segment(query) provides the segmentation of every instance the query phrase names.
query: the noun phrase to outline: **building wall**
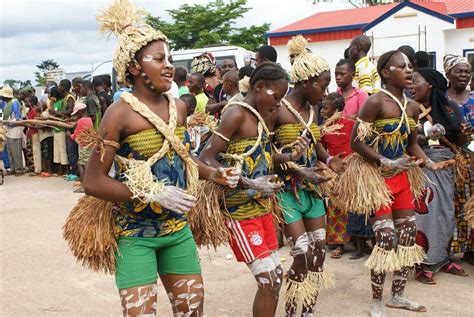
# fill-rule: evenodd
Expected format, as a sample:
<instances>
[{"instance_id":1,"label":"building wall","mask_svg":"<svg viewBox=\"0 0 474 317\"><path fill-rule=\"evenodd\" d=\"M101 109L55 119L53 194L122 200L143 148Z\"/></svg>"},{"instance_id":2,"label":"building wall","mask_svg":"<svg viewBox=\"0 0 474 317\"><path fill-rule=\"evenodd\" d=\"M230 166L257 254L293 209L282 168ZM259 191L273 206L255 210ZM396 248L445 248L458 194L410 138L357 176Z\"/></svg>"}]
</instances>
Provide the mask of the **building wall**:
<instances>
[{"instance_id":1,"label":"building wall","mask_svg":"<svg viewBox=\"0 0 474 317\"><path fill-rule=\"evenodd\" d=\"M448 30L444 32L445 36L444 35L445 45L445 54L450 54L463 55L463 50L470 49L474 49L474 27L467 28L452 30Z\"/></svg>"},{"instance_id":2,"label":"building wall","mask_svg":"<svg viewBox=\"0 0 474 317\"><path fill-rule=\"evenodd\" d=\"M464 49L474 49L474 27L460 29L456 29L456 24L447 22L435 17L409 7L405 7L365 32L366 35L374 38L372 48L368 56L377 58L385 52L399 47L403 45L411 45L416 51L423 50L436 53L436 69L443 72L443 64L442 59L445 54L449 53L462 55ZM350 40L340 40L336 41L310 42L308 47L315 53L325 58L328 62L332 70L339 59L343 58L344 49L348 47ZM286 45L275 45L278 55L278 62L287 70L291 69L288 58L287 48ZM331 92L336 89L333 72L330 87ZM426 26L426 36L424 33ZM421 34L418 32L420 27Z\"/></svg>"},{"instance_id":3,"label":"building wall","mask_svg":"<svg viewBox=\"0 0 474 317\"><path fill-rule=\"evenodd\" d=\"M445 49L444 30L455 29L455 24L447 22L435 17L409 7L405 7L384 20L367 31L365 35L373 36L373 47L369 55L376 58L385 52L399 47L403 45L409 45L413 47L415 51L422 50L429 52L436 52L436 68L442 71L442 59ZM420 34L419 29L424 33ZM426 26L426 36L424 32Z\"/></svg>"}]
</instances>

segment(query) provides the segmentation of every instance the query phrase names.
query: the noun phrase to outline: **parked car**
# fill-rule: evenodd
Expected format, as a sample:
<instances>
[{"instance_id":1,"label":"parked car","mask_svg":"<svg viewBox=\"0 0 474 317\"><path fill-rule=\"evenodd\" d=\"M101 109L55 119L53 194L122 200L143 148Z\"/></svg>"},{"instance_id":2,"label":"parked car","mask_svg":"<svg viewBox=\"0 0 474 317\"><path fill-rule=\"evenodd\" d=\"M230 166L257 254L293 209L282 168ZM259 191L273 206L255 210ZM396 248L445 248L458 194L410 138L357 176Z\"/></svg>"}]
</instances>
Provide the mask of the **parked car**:
<instances>
[{"instance_id":1,"label":"parked car","mask_svg":"<svg viewBox=\"0 0 474 317\"><path fill-rule=\"evenodd\" d=\"M238 46L224 46L220 45L218 46L208 46L203 48L193 49L180 50L172 52L173 60L173 64L175 67L180 66L184 66L189 72L191 68L191 63L193 58L202 54L206 52L212 53L216 60L217 66L221 66L223 59L231 59L235 61L237 68L240 68L244 66L249 64L253 65L255 62L255 53Z\"/></svg>"}]
</instances>

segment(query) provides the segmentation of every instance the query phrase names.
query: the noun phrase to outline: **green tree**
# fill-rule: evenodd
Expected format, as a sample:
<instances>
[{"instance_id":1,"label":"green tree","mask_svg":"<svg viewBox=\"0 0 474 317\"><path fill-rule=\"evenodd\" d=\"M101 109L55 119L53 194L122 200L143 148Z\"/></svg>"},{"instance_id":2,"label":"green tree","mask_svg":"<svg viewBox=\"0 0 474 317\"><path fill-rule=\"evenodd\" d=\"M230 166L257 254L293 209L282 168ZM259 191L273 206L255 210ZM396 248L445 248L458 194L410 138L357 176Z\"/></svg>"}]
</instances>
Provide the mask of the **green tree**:
<instances>
[{"instance_id":1,"label":"green tree","mask_svg":"<svg viewBox=\"0 0 474 317\"><path fill-rule=\"evenodd\" d=\"M207 45L218 44L231 44L246 47L247 49L254 50L262 44L266 43L264 35L269 29L269 24L266 23L259 26L252 26L248 28L235 28L235 20L241 17L252 8L246 6L247 0L233 0L226 2L222 0L216 0L205 5L196 4L190 5L186 4L182 5L177 9L167 11L172 18L172 22L168 23L158 17L148 16L147 23L153 27L163 32L170 39L172 48L176 50L180 49L199 48Z\"/></svg>"},{"instance_id":2,"label":"green tree","mask_svg":"<svg viewBox=\"0 0 474 317\"><path fill-rule=\"evenodd\" d=\"M53 70L59 68L59 64L57 63L52 59L48 59L43 61L39 64L35 66L39 69L39 70L44 72Z\"/></svg>"},{"instance_id":3,"label":"green tree","mask_svg":"<svg viewBox=\"0 0 474 317\"><path fill-rule=\"evenodd\" d=\"M17 84L19 87L19 85L21 81L12 79L8 79L4 81L3 84L12 88L17 88Z\"/></svg>"},{"instance_id":4,"label":"green tree","mask_svg":"<svg viewBox=\"0 0 474 317\"><path fill-rule=\"evenodd\" d=\"M43 61L39 64L35 66L40 70L34 72L35 78L37 85L41 86L45 86L46 84L46 73L49 71L59 68L59 64L52 59L48 59Z\"/></svg>"},{"instance_id":5,"label":"green tree","mask_svg":"<svg viewBox=\"0 0 474 317\"><path fill-rule=\"evenodd\" d=\"M29 80L24 81L12 79L8 79L4 81L3 84L11 87L15 89L21 89L27 87L32 87L31 81Z\"/></svg>"}]
</instances>

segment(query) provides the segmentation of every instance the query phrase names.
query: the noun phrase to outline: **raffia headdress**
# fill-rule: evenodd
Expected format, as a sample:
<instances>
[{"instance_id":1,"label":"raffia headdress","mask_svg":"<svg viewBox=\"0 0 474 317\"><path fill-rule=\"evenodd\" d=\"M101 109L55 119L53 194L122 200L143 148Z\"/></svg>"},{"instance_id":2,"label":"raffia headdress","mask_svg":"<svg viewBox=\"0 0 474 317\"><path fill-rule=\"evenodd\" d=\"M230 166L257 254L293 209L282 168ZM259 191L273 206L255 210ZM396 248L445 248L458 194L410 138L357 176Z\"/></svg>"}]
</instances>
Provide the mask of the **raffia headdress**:
<instances>
[{"instance_id":1,"label":"raffia headdress","mask_svg":"<svg viewBox=\"0 0 474 317\"><path fill-rule=\"evenodd\" d=\"M167 42L166 36L146 23L145 18L149 14L144 10L136 7L128 0L116 0L106 9L101 10L101 14L95 17L100 24L99 33L108 35L115 34L119 37L113 60L114 67L117 72L118 80L122 82L126 81L127 74L129 65L138 50L139 50L150 42L156 40L162 40Z\"/></svg>"},{"instance_id":2,"label":"raffia headdress","mask_svg":"<svg viewBox=\"0 0 474 317\"><path fill-rule=\"evenodd\" d=\"M313 77L319 76L322 72L331 70L326 60L319 56L314 54L310 51L306 49L308 41L301 35L297 35L291 39L288 43L288 52L290 56L295 56L295 58L292 67L291 74L293 82L298 82L309 79Z\"/></svg>"}]
</instances>

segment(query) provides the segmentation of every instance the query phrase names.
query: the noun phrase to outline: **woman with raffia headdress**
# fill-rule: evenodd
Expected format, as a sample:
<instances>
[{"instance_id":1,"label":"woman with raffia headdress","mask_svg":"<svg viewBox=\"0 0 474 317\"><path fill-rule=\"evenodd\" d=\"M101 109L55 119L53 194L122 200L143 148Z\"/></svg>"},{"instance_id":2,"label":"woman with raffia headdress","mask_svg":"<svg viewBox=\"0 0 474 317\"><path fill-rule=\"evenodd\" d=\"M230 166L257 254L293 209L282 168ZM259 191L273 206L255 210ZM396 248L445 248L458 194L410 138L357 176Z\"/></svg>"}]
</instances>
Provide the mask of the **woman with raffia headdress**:
<instances>
[{"instance_id":1,"label":"woman with raffia headdress","mask_svg":"<svg viewBox=\"0 0 474 317\"><path fill-rule=\"evenodd\" d=\"M249 79L249 90L243 102L233 101L222 110L222 119L220 125L213 133L199 158L211 166L241 167L242 175L236 188L225 190L220 204L225 223L230 233L231 246L237 261L245 263L257 282L257 289L252 308L253 316L274 316L276 312L283 273L278 252L278 243L274 223L281 219L274 192L281 188L281 184L275 181L277 176L272 174L272 154L270 140L272 129L269 125L281 100L288 88L287 74L281 67L272 62L264 62L255 68Z\"/></svg>"},{"instance_id":2,"label":"woman with raffia headdress","mask_svg":"<svg viewBox=\"0 0 474 317\"><path fill-rule=\"evenodd\" d=\"M329 178L320 174L318 162L338 173L343 167L342 155L330 157L320 143L320 130L318 126L317 104L321 101L330 82L330 68L325 60L306 49L307 40L300 35L291 39L288 44L289 55L293 57L291 76L295 84L289 95L283 99L276 116L274 143L277 153L274 157L275 166L280 178L284 183L283 191L278 196L285 220L284 232L291 249L289 254L295 259L288 273L285 303L286 315L291 316L295 315L299 305L302 305L302 314L314 314L318 296L320 289L333 283L330 275L323 271L326 243L326 234L325 209L323 201L317 192L319 184L329 180Z\"/></svg>"},{"instance_id":3,"label":"woman with raffia headdress","mask_svg":"<svg viewBox=\"0 0 474 317\"><path fill-rule=\"evenodd\" d=\"M457 103L460 107L466 121L472 125L474 124L474 97L470 95L467 87L471 74L472 68L467 58L460 56L450 54L445 56L443 60L445 73L449 81L449 88L447 94L449 99ZM466 211L465 204L474 193L474 172L468 169L468 175L465 183L456 187L455 199L456 229L453 236L451 244L451 253L464 253L463 260L474 265L474 231L466 220ZM472 160L474 160L472 151L467 148L468 143L460 149L464 155L464 163L467 168Z\"/></svg>"},{"instance_id":4,"label":"woman with raffia headdress","mask_svg":"<svg viewBox=\"0 0 474 317\"><path fill-rule=\"evenodd\" d=\"M236 185L238 178L231 169L216 170L193 159L189 153L189 137L186 131L186 108L183 102L166 93L171 88L174 72L167 37L143 22L147 12L136 8L126 0L116 0L97 17L102 33L115 33L119 38L113 61L120 82L130 82L133 86L133 93L123 92L119 101L110 106L103 117L95 143L96 149L91 156L85 176L85 189L87 194L71 213L65 226L64 234L77 258L92 269L115 273L115 278L125 316L148 316L157 314L157 274L159 274L176 316L202 316L204 291L199 260L195 243L187 222L189 210L195 206L199 177L226 185ZM94 249L98 245L115 252L110 259L110 251L106 256ZM113 179L107 175L115 160L117 171ZM110 221L105 210L111 209L107 202L113 202L113 215ZM80 226L78 218L83 219L82 234L75 232ZM79 143L88 141L87 135L78 136ZM92 219L90 222L95 231L90 230L87 216ZM111 226L114 236L110 237ZM105 238L109 239L108 244L104 243Z\"/></svg>"},{"instance_id":5,"label":"woman with raffia headdress","mask_svg":"<svg viewBox=\"0 0 474 317\"><path fill-rule=\"evenodd\" d=\"M204 76L206 83L205 92L210 99L213 95L215 87L220 83L217 77L217 73L216 60L212 53L207 52L200 55L194 57L191 63L191 73L200 73Z\"/></svg>"},{"instance_id":6,"label":"woman with raffia headdress","mask_svg":"<svg viewBox=\"0 0 474 317\"><path fill-rule=\"evenodd\" d=\"M371 316L386 316L382 299L386 272L394 272L391 294L386 306L393 308L421 312L427 311L425 307L404 297L404 292L410 267L422 262L425 256L422 248L416 244L416 223L414 213L415 206L414 201L420 197L427 180L419 166L435 171L453 165L453 160L434 162L429 159L417 143L416 123L420 112L417 103L408 99L402 92L412 84L412 66L407 56L399 51L390 51L381 55L376 68L386 88L369 98L359 113L359 117L351 137L352 147L356 153L349 157L347 170L341 177L336 187L339 195L335 200L341 207L370 217L375 235L376 244L369 258L365 264L371 271L372 301L370 312Z\"/></svg>"},{"instance_id":7,"label":"woman with raffia headdress","mask_svg":"<svg viewBox=\"0 0 474 317\"><path fill-rule=\"evenodd\" d=\"M417 244L423 247L427 256L423 263L418 269L416 277L418 281L427 284L434 284L433 275L442 269L446 272L457 275L465 276L466 274L461 266L451 261L449 257L449 245L456 226L455 217L454 195L456 182L463 184L462 173L456 173L459 164L464 165L463 156L458 154L457 166L434 172L428 169L423 170L430 180L429 188L433 193L433 199L423 208L418 208L416 213L417 235ZM419 103L421 114L419 118L420 124L418 142L429 158L434 161L448 160L455 158L455 153L459 153L457 146L465 143L470 134L470 129L465 129L464 120L457 104L446 97L447 85L447 80L442 74L431 68L420 68L414 73L412 90L414 99Z\"/></svg>"}]
</instances>

